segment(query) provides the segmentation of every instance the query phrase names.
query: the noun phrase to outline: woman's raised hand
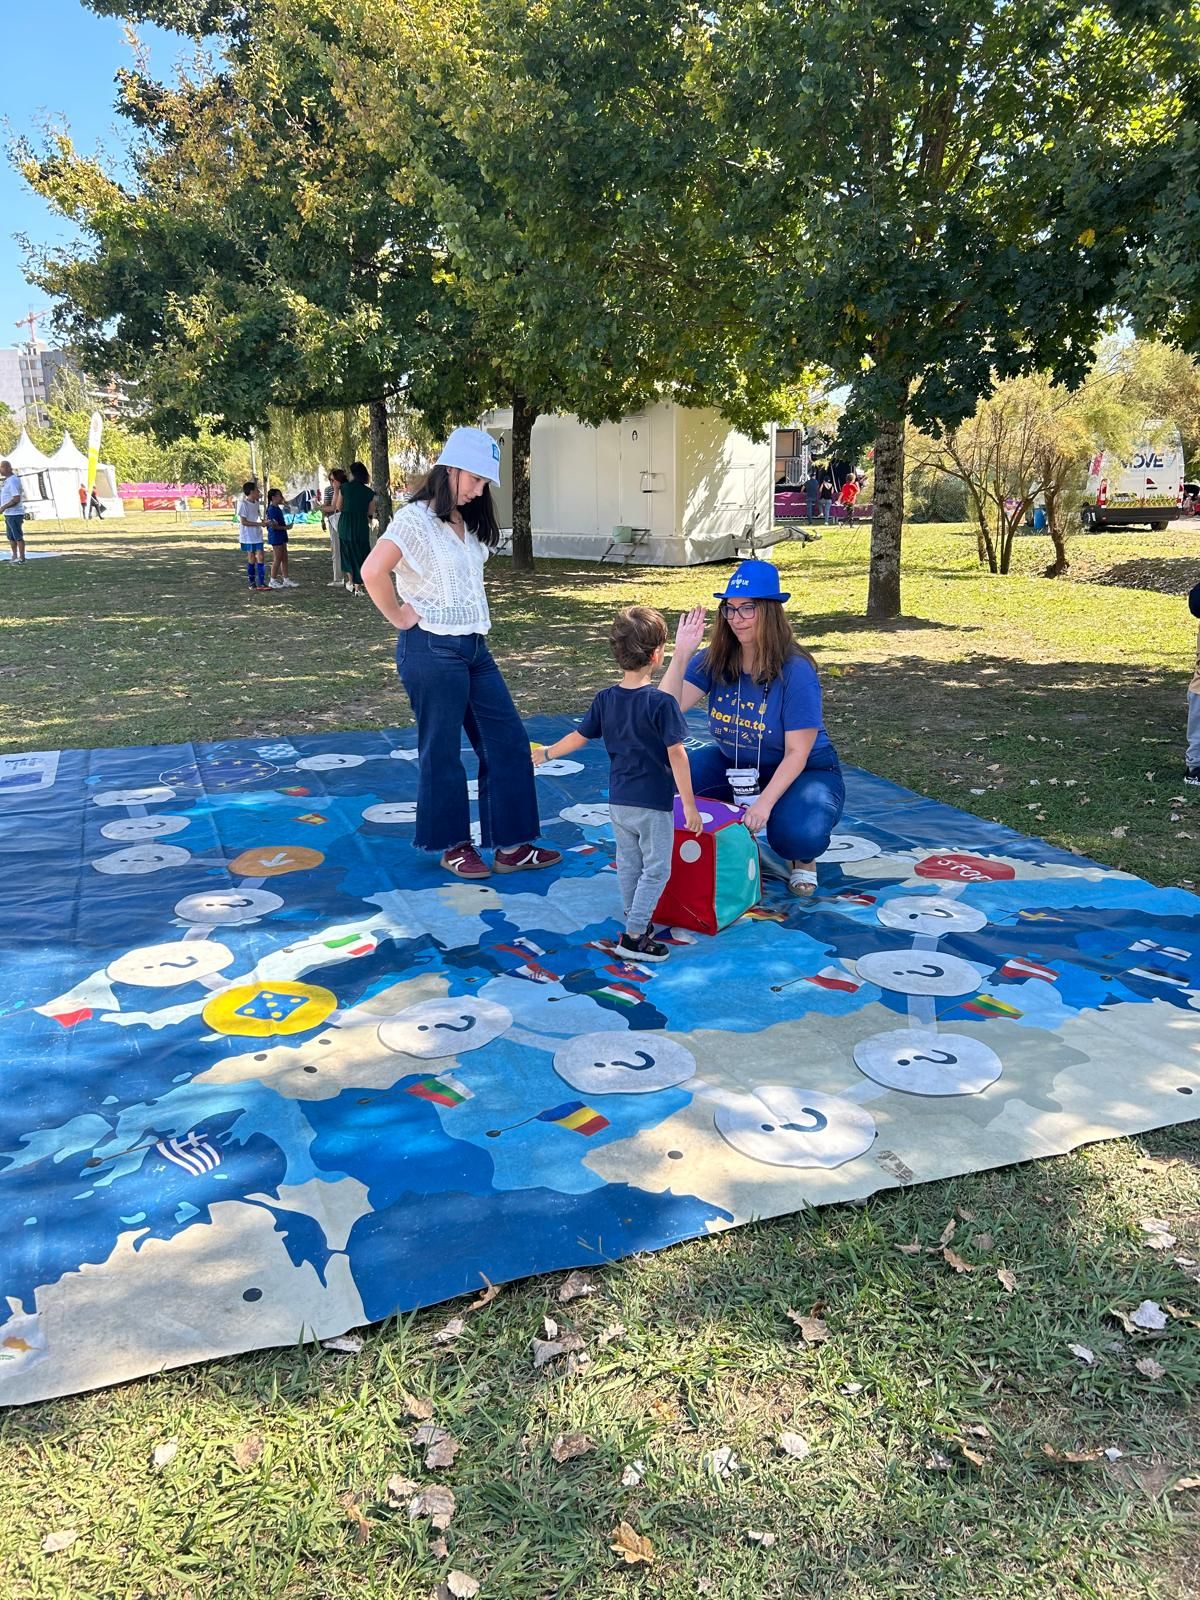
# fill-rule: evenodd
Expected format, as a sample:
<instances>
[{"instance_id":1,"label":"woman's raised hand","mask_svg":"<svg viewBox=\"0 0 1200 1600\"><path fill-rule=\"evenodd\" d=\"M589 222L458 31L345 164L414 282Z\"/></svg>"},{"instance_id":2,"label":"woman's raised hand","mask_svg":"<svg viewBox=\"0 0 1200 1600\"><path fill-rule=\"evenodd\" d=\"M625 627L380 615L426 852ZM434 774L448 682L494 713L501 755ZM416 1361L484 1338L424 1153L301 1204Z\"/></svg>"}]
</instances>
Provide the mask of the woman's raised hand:
<instances>
[{"instance_id":1,"label":"woman's raised hand","mask_svg":"<svg viewBox=\"0 0 1200 1600\"><path fill-rule=\"evenodd\" d=\"M704 607L698 606L680 616L675 635L675 650L677 654L691 656L697 651L703 640L706 624L706 613Z\"/></svg>"}]
</instances>

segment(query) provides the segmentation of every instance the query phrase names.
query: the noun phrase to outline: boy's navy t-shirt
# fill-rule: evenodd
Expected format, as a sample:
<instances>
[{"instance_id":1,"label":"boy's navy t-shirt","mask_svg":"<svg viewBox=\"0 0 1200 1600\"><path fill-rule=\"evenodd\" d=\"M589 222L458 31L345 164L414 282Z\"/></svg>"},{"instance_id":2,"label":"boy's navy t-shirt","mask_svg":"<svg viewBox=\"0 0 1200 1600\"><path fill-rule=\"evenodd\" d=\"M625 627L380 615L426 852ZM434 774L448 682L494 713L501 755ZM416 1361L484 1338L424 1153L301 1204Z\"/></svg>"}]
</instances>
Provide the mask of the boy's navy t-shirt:
<instances>
[{"instance_id":1,"label":"boy's navy t-shirt","mask_svg":"<svg viewBox=\"0 0 1200 1600\"><path fill-rule=\"evenodd\" d=\"M686 741L687 728L677 701L651 685L629 690L618 685L599 692L577 729L587 739L602 738L611 761L609 803L665 811L673 810L675 785L667 754L668 748Z\"/></svg>"}]
</instances>

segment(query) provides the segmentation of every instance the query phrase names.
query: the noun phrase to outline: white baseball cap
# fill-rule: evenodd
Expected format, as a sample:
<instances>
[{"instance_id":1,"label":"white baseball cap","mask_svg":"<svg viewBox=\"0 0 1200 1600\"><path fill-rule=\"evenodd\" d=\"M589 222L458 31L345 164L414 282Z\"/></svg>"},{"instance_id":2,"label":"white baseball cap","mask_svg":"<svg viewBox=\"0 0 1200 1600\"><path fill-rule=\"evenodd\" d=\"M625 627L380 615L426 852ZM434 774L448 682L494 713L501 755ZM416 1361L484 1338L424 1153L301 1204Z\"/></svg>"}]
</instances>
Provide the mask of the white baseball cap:
<instances>
[{"instance_id":1,"label":"white baseball cap","mask_svg":"<svg viewBox=\"0 0 1200 1600\"><path fill-rule=\"evenodd\" d=\"M482 428L460 427L454 430L446 442L435 464L459 468L486 479L498 486L500 482L500 452L498 443Z\"/></svg>"}]
</instances>

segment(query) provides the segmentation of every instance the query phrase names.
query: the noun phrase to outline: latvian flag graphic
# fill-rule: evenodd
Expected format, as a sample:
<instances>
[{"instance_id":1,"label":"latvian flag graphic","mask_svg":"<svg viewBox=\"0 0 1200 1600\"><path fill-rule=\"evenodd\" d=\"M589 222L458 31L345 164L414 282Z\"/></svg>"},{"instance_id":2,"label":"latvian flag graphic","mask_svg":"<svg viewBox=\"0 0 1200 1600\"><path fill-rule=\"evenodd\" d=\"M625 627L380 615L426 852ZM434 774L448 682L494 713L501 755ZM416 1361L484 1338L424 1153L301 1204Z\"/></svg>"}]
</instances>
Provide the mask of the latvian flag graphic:
<instances>
[{"instance_id":1,"label":"latvian flag graphic","mask_svg":"<svg viewBox=\"0 0 1200 1600\"><path fill-rule=\"evenodd\" d=\"M1009 958L1000 969L999 976L1006 979L1017 980L1033 978L1051 982L1057 981L1058 973L1051 968L1037 963L1028 958Z\"/></svg>"},{"instance_id":2,"label":"latvian flag graphic","mask_svg":"<svg viewBox=\"0 0 1200 1600\"><path fill-rule=\"evenodd\" d=\"M447 1107L454 1107L473 1097L471 1090L458 1083L448 1073L438 1077L428 1077L406 1087L405 1092L423 1100Z\"/></svg>"},{"instance_id":3,"label":"latvian flag graphic","mask_svg":"<svg viewBox=\"0 0 1200 1600\"><path fill-rule=\"evenodd\" d=\"M586 1137L590 1137L610 1125L608 1119L586 1104L577 1100L564 1103L546 1110L539 1114L537 1120L556 1124Z\"/></svg>"},{"instance_id":4,"label":"latvian flag graphic","mask_svg":"<svg viewBox=\"0 0 1200 1600\"><path fill-rule=\"evenodd\" d=\"M803 980L827 990L854 993L861 989L861 981L853 978L843 969L835 966L827 966L815 975L807 975Z\"/></svg>"}]
</instances>

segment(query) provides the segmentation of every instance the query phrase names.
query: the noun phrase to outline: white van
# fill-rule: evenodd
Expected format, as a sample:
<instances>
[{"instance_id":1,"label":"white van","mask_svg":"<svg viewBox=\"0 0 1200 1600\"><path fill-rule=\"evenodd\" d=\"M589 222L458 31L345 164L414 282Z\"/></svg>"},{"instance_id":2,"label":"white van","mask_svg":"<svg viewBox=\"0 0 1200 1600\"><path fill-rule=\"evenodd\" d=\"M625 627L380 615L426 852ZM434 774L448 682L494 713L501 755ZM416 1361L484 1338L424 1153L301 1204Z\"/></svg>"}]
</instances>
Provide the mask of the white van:
<instances>
[{"instance_id":1,"label":"white van","mask_svg":"<svg viewBox=\"0 0 1200 1600\"><path fill-rule=\"evenodd\" d=\"M1144 526L1160 531L1183 514L1185 463L1179 434L1168 429L1159 444L1137 444L1125 461L1105 450L1092 457L1081 509L1081 520L1084 531L1098 531L1106 528Z\"/></svg>"}]
</instances>

